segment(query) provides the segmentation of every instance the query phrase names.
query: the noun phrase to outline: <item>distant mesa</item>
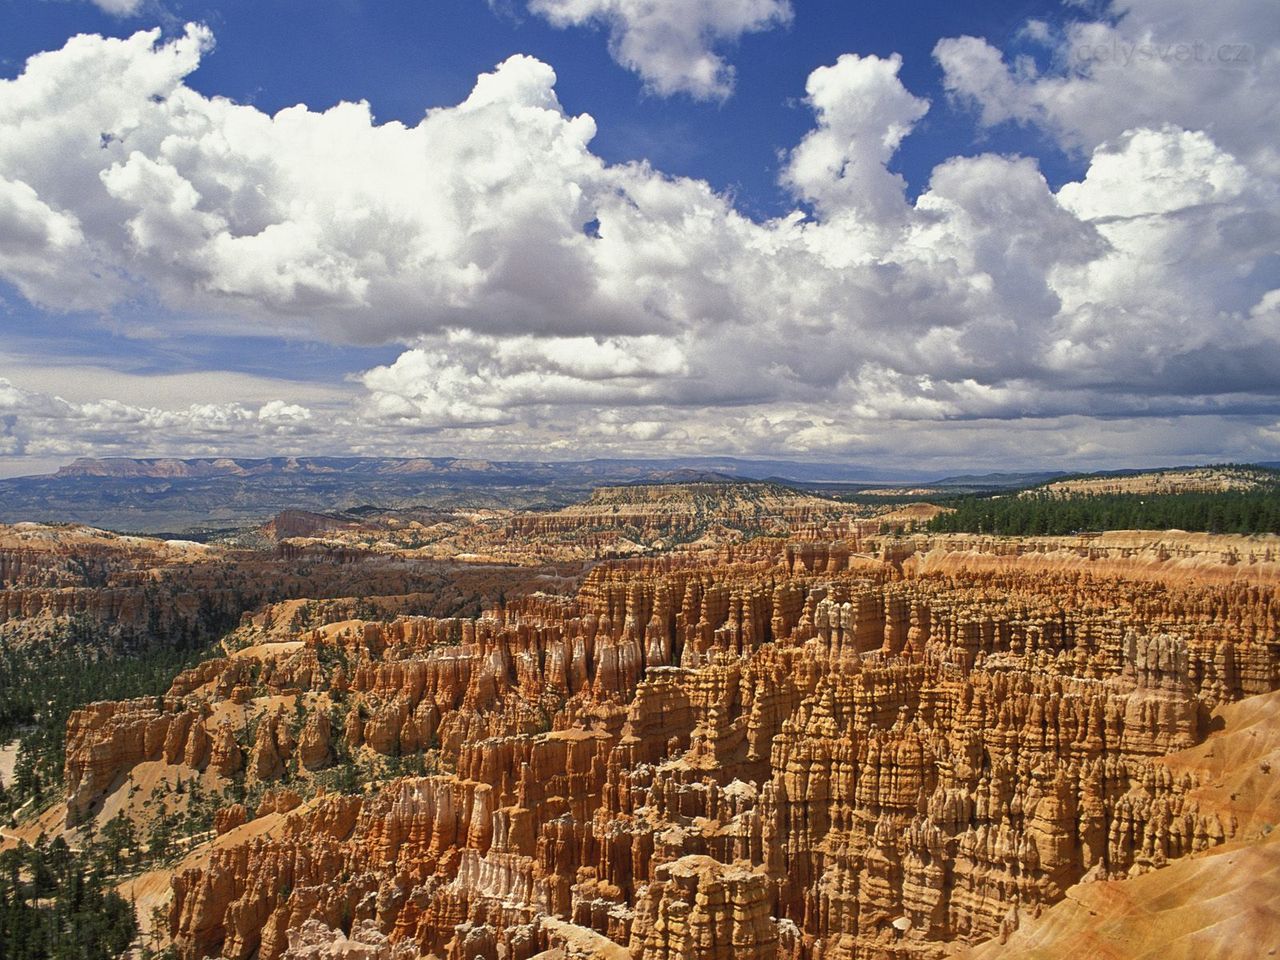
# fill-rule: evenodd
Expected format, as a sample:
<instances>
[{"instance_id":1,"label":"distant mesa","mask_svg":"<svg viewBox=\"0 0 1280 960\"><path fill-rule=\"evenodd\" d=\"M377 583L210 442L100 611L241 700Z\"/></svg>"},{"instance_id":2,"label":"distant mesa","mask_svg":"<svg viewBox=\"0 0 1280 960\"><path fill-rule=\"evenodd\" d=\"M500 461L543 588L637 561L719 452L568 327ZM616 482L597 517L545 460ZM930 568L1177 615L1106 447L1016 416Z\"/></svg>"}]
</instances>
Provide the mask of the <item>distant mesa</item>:
<instances>
[{"instance_id":1,"label":"distant mesa","mask_svg":"<svg viewBox=\"0 0 1280 960\"><path fill-rule=\"evenodd\" d=\"M1161 494L1242 492L1275 488L1280 479L1274 471L1248 466L1225 466L1148 471L1120 475L1110 474L1074 477L1051 482L1038 489L1054 494L1072 496L1116 494Z\"/></svg>"}]
</instances>

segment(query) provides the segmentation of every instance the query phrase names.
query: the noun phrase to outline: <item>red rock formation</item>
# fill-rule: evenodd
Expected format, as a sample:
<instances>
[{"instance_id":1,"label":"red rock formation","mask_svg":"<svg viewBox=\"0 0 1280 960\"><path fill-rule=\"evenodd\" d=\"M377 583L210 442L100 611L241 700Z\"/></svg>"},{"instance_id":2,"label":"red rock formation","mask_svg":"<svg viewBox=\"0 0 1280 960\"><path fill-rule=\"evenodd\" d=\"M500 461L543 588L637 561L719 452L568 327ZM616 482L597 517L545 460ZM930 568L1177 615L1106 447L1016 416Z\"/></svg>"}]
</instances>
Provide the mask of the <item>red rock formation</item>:
<instances>
[{"instance_id":1,"label":"red rock formation","mask_svg":"<svg viewBox=\"0 0 1280 960\"><path fill-rule=\"evenodd\" d=\"M630 955L641 960L671 960L675 958L765 960L776 956L778 943L777 921L770 916L770 884L763 870L744 864L724 864L708 856L691 855L657 866L653 879L639 899L632 925Z\"/></svg>"},{"instance_id":2,"label":"red rock formation","mask_svg":"<svg viewBox=\"0 0 1280 960\"><path fill-rule=\"evenodd\" d=\"M67 795L67 819L69 826L81 822L105 791L137 764L149 760L162 760L168 764L178 764L188 760L203 762L207 759L207 737L199 711L183 708L171 702L166 709L157 709L154 700L96 703L72 713L68 721L64 782Z\"/></svg>"},{"instance_id":3,"label":"red rock formation","mask_svg":"<svg viewBox=\"0 0 1280 960\"><path fill-rule=\"evenodd\" d=\"M1035 913L1085 877L1129 877L1233 839L1240 821L1210 794L1195 765L1174 769L1162 758L1195 747L1210 733L1211 710L1280 686L1276 638L1280 599L1269 584L1163 575L1145 559L1133 578L1114 554L1053 568L1038 551L941 556L927 547L928 563L873 564L839 545L789 538L596 566L575 599L523 598L476 619L401 617L313 624L294 643L260 651L255 669L239 656L182 676L163 705L98 705L72 719L67 774L77 811L141 759L198 760L234 778L240 751L231 726L205 718L235 697L256 726L244 776L306 794L354 758L370 770L403 770L410 759L433 773L382 781L356 796L262 805L257 814L280 819L270 831L225 832L207 862L177 876L169 926L181 957L324 956L339 948L381 958L405 944L440 957L525 960L546 949L651 957L938 957L947 944L1006 935L1018 911Z\"/></svg>"}]
</instances>

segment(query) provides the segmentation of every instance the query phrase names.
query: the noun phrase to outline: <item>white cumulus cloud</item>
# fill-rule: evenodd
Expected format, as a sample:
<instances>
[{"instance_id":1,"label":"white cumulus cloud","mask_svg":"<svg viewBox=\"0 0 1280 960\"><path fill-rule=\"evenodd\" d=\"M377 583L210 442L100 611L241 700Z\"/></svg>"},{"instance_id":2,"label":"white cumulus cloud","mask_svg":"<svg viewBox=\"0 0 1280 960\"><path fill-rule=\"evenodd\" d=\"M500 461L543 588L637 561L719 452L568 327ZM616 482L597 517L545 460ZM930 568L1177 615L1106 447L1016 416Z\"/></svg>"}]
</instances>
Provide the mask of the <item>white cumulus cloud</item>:
<instances>
[{"instance_id":1,"label":"white cumulus cloud","mask_svg":"<svg viewBox=\"0 0 1280 960\"><path fill-rule=\"evenodd\" d=\"M698 100L724 100L733 90L735 69L717 50L740 39L743 35L772 29L790 23L793 14L789 0L530 0L529 9L558 27L598 25L608 30L610 53L618 63L642 76L648 89L664 97L683 92Z\"/></svg>"},{"instance_id":2,"label":"white cumulus cloud","mask_svg":"<svg viewBox=\"0 0 1280 960\"><path fill-rule=\"evenodd\" d=\"M143 5L144 0L89 0L95 6L107 13L117 16L131 16L137 14Z\"/></svg>"},{"instance_id":3,"label":"white cumulus cloud","mask_svg":"<svg viewBox=\"0 0 1280 960\"><path fill-rule=\"evenodd\" d=\"M1215 142L1232 153L1276 170L1280 159L1275 137L1274 92L1280 88L1280 19L1271 0L1225 0L1213 3L1185 0L1111 0L1099 20L1070 22L1052 47L1052 68L1041 71L1028 56L1008 57L984 39L968 36L942 39L934 49L950 93L978 107L982 122L991 125L1011 120L1040 126L1071 148L1088 151L1130 129L1168 125L1209 132Z\"/></svg>"},{"instance_id":4,"label":"white cumulus cloud","mask_svg":"<svg viewBox=\"0 0 1280 960\"><path fill-rule=\"evenodd\" d=\"M897 77L903 61L896 54L886 59L845 54L831 67L819 67L810 74L806 87L808 103L816 115L817 125L792 152L783 174L783 182L827 217L849 214L859 215L872 224L897 220L905 211L903 178L886 167L903 139L930 107L928 101L911 95Z\"/></svg>"},{"instance_id":5,"label":"white cumulus cloud","mask_svg":"<svg viewBox=\"0 0 1280 960\"><path fill-rule=\"evenodd\" d=\"M92 450L99 456L133 456L156 447L198 455L223 453L230 444L245 449L304 449L317 432L309 408L275 399L256 407L236 402L195 403L169 408L135 405L108 398L76 402L49 393L21 388L0 377L0 436L8 448L6 456L38 459L67 458Z\"/></svg>"}]
</instances>

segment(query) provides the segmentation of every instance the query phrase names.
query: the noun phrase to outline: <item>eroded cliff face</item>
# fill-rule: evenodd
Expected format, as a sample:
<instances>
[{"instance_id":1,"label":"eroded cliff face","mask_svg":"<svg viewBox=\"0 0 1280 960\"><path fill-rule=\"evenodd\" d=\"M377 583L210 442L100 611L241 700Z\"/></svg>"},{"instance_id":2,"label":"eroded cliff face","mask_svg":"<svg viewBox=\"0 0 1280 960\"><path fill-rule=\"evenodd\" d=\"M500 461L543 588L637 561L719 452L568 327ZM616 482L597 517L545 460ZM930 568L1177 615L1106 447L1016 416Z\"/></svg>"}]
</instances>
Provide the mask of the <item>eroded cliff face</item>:
<instances>
[{"instance_id":1,"label":"eroded cliff face","mask_svg":"<svg viewBox=\"0 0 1280 960\"><path fill-rule=\"evenodd\" d=\"M556 580L562 572L553 559L541 569L528 564L520 570L477 563L467 565L369 550L359 545L321 542L280 543L263 550L122 535L85 527L28 524L0 525L0 642L48 650L90 642L108 652L207 642L234 626L248 612L290 597L310 602L292 607L291 616L314 614L319 620L358 615L392 617L402 612L438 615L478 609L504 591L514 595Z\"/></svg>"},{"instance_id":2,"label":"eroded cliff face","mask_svg":"<svg viewBox=\"0 0 1280 960\"><path fill-rule=\"evenodd\" d=\"M1213 709L1280 687L1277 629L1280 599L1265 581L1191 576L1175 564L1126 578L1119 558L1097 565L911 563L888 549L875 561L813 535L597 566L574 599L532 595L473 619L341 619L188 672L161 701L94 706L71 718L67 767L68 817L90 816L97 799L139 762L181 764L206 776L295 792L224 813L210 851L175 875L167 926L181 957L390 957L429 954L450 960L523 960L550 949L568 956L817 960L940 957L949 945L1005 937L1081 880L1130 878L1243 836L1239 811L1206 783L1206 766L1174 761L1209 735ZM416 766L422 775L384 776L345 794L323 784L346 764L365 762Z\"/></svg>"}]
</instances>

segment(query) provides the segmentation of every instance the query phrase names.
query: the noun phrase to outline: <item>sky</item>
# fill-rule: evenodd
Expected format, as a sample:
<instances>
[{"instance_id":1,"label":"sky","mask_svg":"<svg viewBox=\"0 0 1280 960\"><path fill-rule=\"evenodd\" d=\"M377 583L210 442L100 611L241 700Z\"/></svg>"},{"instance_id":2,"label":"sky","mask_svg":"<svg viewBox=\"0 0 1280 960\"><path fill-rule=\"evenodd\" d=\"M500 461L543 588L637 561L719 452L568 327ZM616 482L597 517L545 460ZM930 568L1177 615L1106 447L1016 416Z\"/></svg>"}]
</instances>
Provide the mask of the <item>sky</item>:
<instances>
[{"instance_id":1,"label":"sky","mask_svg":"<svg viewBox=\"0 0 1280 960\"><path fill-rule=\"evenodd\" d=\"M1280 17L1273 0L1162 0L1038 2L752 0L0 0L0 476L42 472L80 456L455 455L518 459L735 454L846 462L906 470L1067 469L1280 458Z\"/></svg>"}]
</instances>

